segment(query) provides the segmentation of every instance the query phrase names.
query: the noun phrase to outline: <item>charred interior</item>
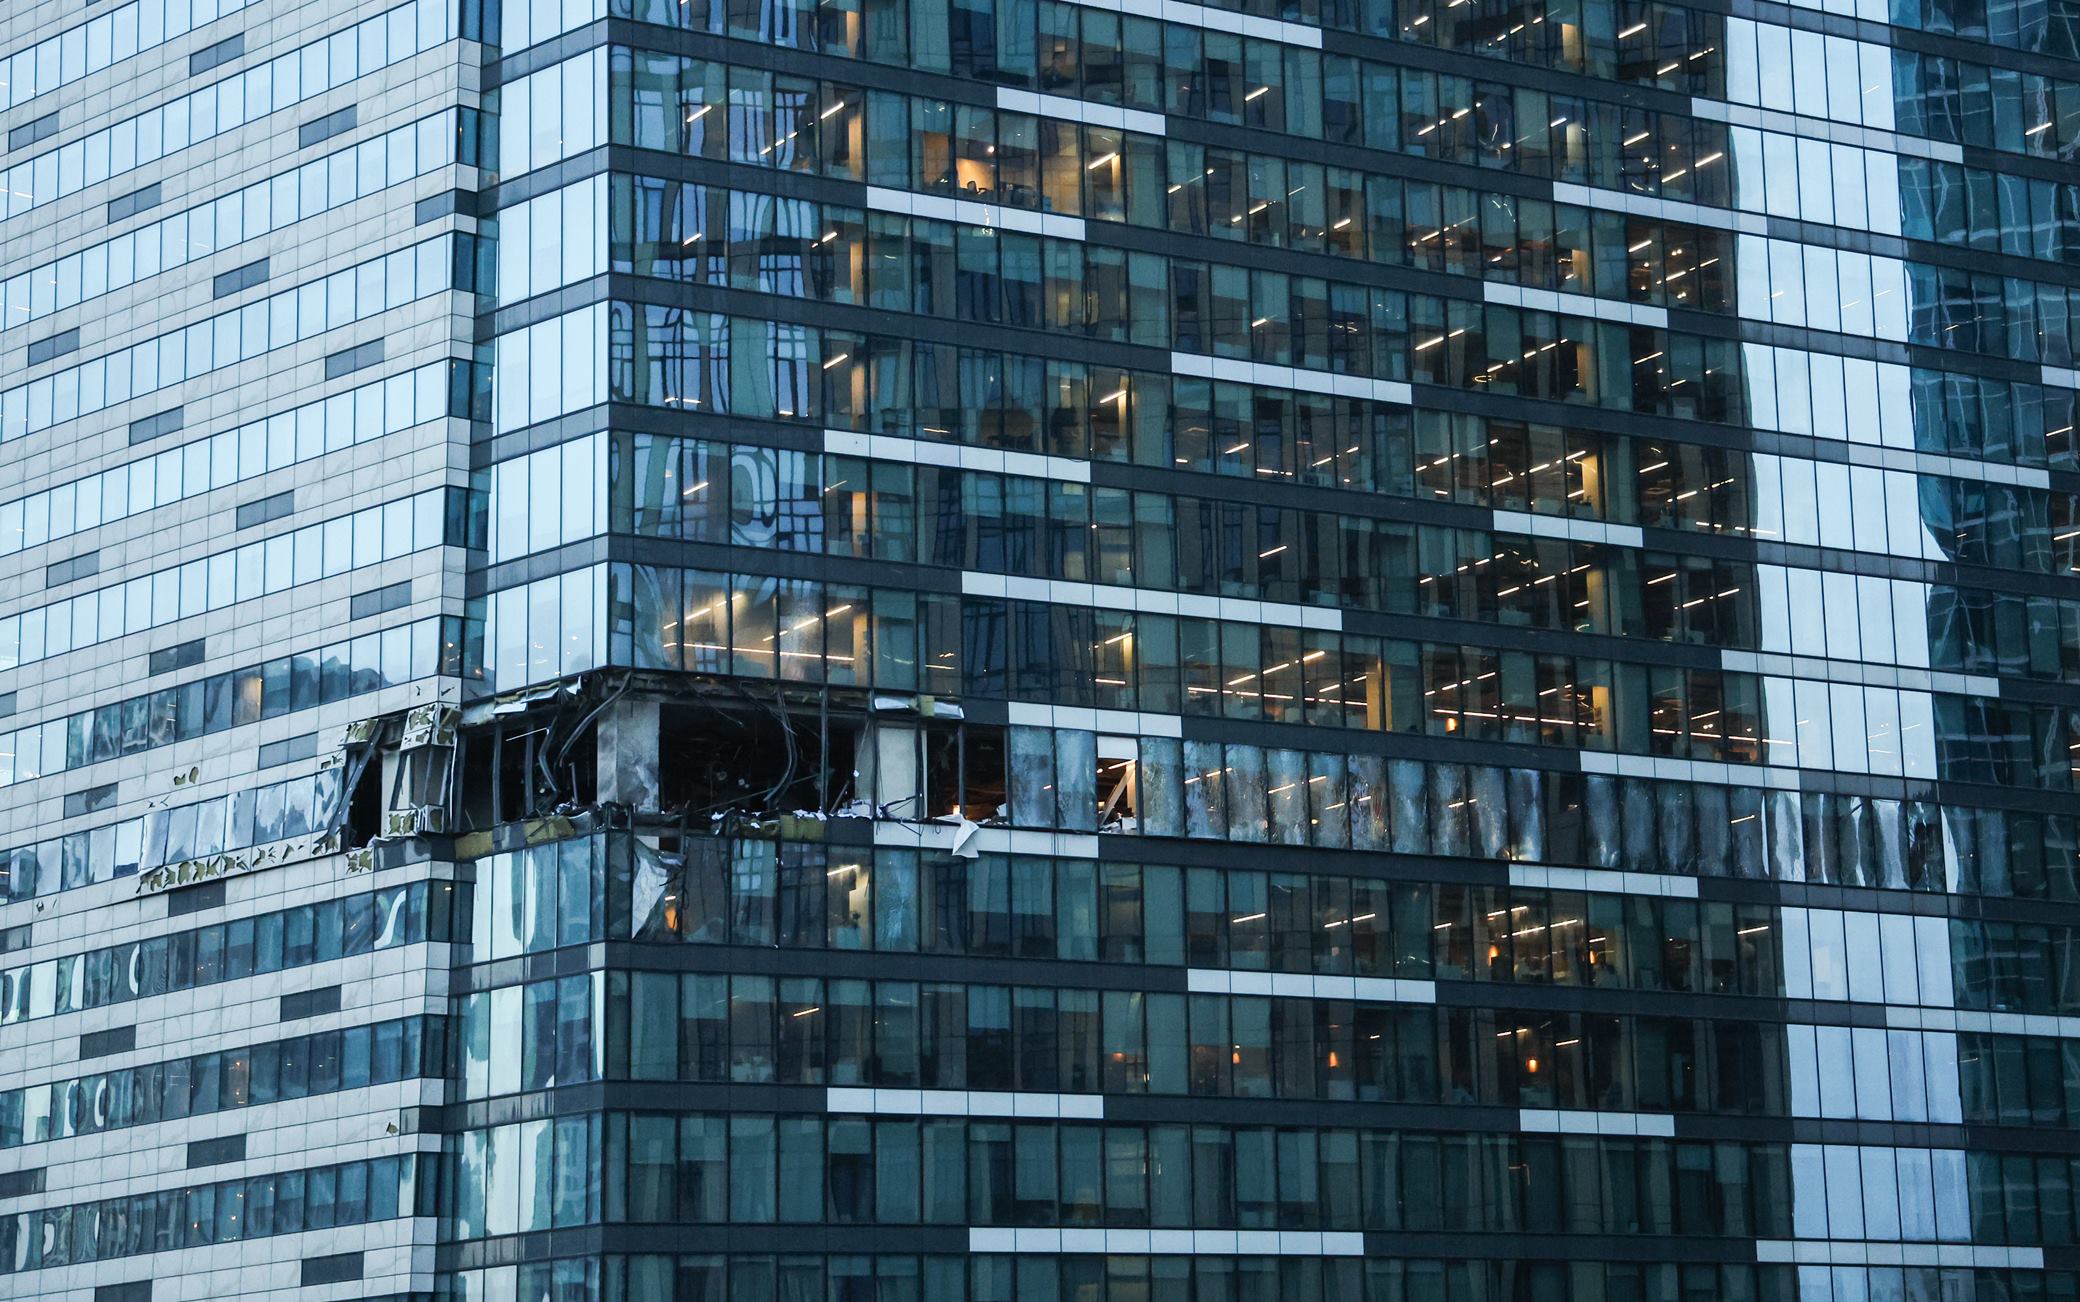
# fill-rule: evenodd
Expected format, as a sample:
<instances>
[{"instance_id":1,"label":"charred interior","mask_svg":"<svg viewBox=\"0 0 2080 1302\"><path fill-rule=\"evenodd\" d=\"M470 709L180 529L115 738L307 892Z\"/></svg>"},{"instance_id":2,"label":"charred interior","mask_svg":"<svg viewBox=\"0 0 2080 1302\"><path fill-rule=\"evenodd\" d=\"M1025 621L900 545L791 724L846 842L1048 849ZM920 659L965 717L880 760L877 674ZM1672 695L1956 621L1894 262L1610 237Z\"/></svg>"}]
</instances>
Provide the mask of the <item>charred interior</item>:
<instances>
[{"instance_id":1,"label":"charred interior","mask_svg":"<svg viewBox=\"0 0 2080 1302\"><path fill-rule=\"evenodd\" d=\"M341 821L346 849L427 833L467 834L521 821L599 811L696 836L790 817L799 820L850 818L989 824L1007 822L1015 786L1030 788L1023 797L1062 811L1065 827L1118 830L1135 814L1132 754L1014 760L1006 726L969 720L959 706L941 699L803 687L756 690L729 680L619 674L588 676L466 706L441 706L438 722L422 718L423 711L362 724L342 754L346 792Z\"/></svg>"}]
</instances>

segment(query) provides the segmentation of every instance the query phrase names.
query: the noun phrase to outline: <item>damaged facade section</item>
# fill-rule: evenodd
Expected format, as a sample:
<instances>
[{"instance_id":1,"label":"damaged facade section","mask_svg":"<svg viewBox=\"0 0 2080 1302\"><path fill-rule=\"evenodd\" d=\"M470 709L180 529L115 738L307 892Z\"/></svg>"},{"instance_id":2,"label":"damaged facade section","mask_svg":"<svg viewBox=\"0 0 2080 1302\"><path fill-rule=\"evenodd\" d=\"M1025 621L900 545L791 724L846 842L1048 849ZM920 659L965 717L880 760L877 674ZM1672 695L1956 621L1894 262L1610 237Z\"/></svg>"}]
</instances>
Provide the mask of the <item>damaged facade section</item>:
<instances>
[{"instance_id":1,"label":"damaged facade section","mask_svg":"<svg viewBox=\"0 0 2080 1302\"><path fill-rule=\"evenodd\" d=\"M1071 834L1134 832L1141 812L1144 765L1157 765L1171 821L1182 818L1188 792L1183 749L1176 738L1008 723L1000 705L987 721L947 698L633 671L605 671L468 704L458 712L453 763L478 779L460 784L448 812L456 832L482 831L517 821L592 812L693 837L786 820L801 827L840 819L956 827L1049 827ZM1219 772L1201 778L1208 791L1220 791Z\"/></svg>"}]
</instances>

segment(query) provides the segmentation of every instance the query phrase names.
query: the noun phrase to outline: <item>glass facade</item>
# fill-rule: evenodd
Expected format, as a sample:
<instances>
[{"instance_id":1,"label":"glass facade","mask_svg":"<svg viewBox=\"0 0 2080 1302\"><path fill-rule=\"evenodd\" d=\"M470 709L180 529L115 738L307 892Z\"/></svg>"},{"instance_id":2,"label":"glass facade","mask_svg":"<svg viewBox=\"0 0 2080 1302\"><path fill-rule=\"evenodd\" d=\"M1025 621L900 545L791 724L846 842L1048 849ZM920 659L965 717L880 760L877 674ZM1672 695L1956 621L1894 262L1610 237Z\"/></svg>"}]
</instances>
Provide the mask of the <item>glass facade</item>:
<instances>
[{"instance_id":1,"label":"glass facade","mask_svg":"<svg viewBox=\"0 0 2080 1302\"><path fill-rule=\"evenodd\" d=\"M220 1292L534 1302L2080 1302L2080 5L2071 0L1520 0L368 0L129 0L99 15L0 15L0 1269L23 1295L143 1302L191 1277Z\"/></svg>"},{"instance_id":2,"label":"glass facade","mask_svg":"<svg viewBox=\"0 0 2080 1302\"><path fill-rule=\"evenodd\" d=\"M730 1299L2016 1299L2073 1295L2066 1101L2079 1030L2064 961L2080 846L2070 802L2080 715L2073 347L2080 231L2080 11L1556 5L943 3L726 5L510 5L499 52L498 297L490 321L483 680L505 700L576 679L603 713L588 775L542 776L495 821L585 790L632 821L478 859L458 1024L461 1121L446 1147L453 1296ZM601 1101L522 1115L531 1097Z\"/></svg>"}]
</instances>

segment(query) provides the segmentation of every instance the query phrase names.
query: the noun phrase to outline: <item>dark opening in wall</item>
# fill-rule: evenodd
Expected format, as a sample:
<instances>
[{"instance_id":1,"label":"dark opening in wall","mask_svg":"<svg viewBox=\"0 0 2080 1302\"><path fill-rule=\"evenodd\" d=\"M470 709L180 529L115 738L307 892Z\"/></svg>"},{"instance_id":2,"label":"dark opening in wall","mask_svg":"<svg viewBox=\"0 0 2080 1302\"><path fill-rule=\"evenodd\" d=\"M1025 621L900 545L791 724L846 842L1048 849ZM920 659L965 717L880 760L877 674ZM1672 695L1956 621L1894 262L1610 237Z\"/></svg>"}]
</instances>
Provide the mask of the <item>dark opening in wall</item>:
<instances>
[{"instance_id":1,"label":"dark opening in wall","mask_svg":"<svg viewBox=\"0 0 2080 1302\"><path fill-rule=\"evenodd\" d=\"M190 76L197 76L221 66L242 56L245 48L244 33L238 33L192 53L189 60Z\"/></svg>"},{"instance_id":2,"label":"dark opening in wall","mask_svg":"<svg viewBox=\"0 0 2080 1302\"><path fill-rule=\"evenodd\" d=\"M1000 727L966 726L957 749L927 750L940 758L930 771L945 774L934 779L934 790L948 790L953 768L957 764L961 784L958 798L961 812L972 821L983 822L994 816L1007 799L1005 733ZM930 811L934 816L951 811L942 807Z\"/></svg>"},{"instance_id":3,"label":"dark opening in wall","mask_svg":"<svg viewBox=\"0 0 2080 1302\"><path fill-rule=\"evenodd\" d=\"M723 810L763 813L819 808L824 800L835 795L852 771L857 721L832 722L826 739L818 714L793 714L767 702L745 699L714 703L667 705L660 715L659 803L664 812L682 811L698 819Z\"/></svg>"},{"instance_id":4,"label":"dark opening in wall","mask_svg":"<svg viewBox=\"0 0 2080 1302\"><path fill-rule=\"evenodd\" d=\"M77 1056L83 1060L117 1053L133 1051L136 1043L136 1026L132 1024L81 1034Z\"/></svg>"},{"instance_id":5,"label":"dark opening in wall","mask_svg":"<svg viewBox=\"0 0 2080 1302\"><path fill-rule=\"evenodd\" d=\"M301 125L298 129L298 144L300 148L306 148L353 129L358 124L358 105L349 105Z\"/></svg>"},{"instance_id":6,"label":"dark opening in wall","mask_svg":"<svg viewBox=\"0 0 2080 1302\"><path fill-rule=\"evenodd\" d=\"M37 365L78 350L81 338L81 331L76 327L30 342L26 359L29 365Z\"/></svg>"},{"instance_id":7,"label":"dark opening in wall","mask_svg":"<svg viewBox=\"0 0 2080 1302\"><path fill-rule=\"evenodd\" d=\"M201 663L205 657L205 639L197 638L174 646L153 651L148 656L148 675L156 675L190 667Z\"/></svg>"},{"instance_id":8,"label":"dark opening in wall","mask_svg":"<svg viewBox=\"0 0 2080 1302\"><path fill-rule=\"evenodd\" d=\"M372 774L364 774L351 790L345 816L343 844L350 849L368 845L381 831L385 797L379 772Z\"/></svg>"},{"instance_id":9,"label":"dark opening in wall","mask_svg":"<svg viewBox=\"0 0 2080 1302\"><path fill-rule=\"evenodd\" d=\"M338 1012L342 1006L341 987L336 984L303 991L290 992L279 997L279 1018L283 1021L291 1021Z\"/></svg>"},{"instance_id":10,"label":"dark opening in wall","mask_svg":"<svg viewBox=\"0 0 2080 1302\"><path fill-rule=\"evenodd\" d=\"M188 1142L186 1153L186 1163L188 1170L244 1160L246 1153L246 1137L243 1133L215 1138Z\"/></svg>"},{"instance_id":11,"label":"dark opening in wall","mask_svg":"<svg viewBox=\"0 0 2080 1302\"><path fill-rule=\"evenodd\" d=\"M59 113L53 112L13 128L9 132L7 146L9 150L20 149L56 134L59 128Z\"/></svg>"},{"instance_id":12,"label":"dark opening in wall","mask_svg":"<svg viewBox=\"0 0 2080 1302\"><path fill-rule=\"evenodd\" d=\"M222 907L226 901L226 886L221 879L175 890L166 896L168 917L178 917L209 909Z\"/></svg>"},{"instance_id":13,"label":"dark opening in wall","mask_svg":"<svg viewBox=\"0 0 2080 1302\"><path fill-rule=\"evenodd\" d=\"M107 783L69 793L64 798L64 815L69 818L100 812L111 807L117 797L118 783Z\"/></svg>"},{"instance_id":14,"label":"dark opening in wall","mask_svg":"<svg viewBox=\"0 0 2080 1302\"><path fill-rule=\"evenodd\" d=\"M128 441L132 445L181 430L184 426L184 408L175 408L133 421L128 428Z\"/></svg>"},{"instance_id":15,"label":"dark opening in wall","mask_svg":"<svg viewBox=\"0 0 2080 1302\"><path fill-rule=\"evenodd\" d=\"M120 221L156 206L161 202L161 183L154 183L111 200L106 205L106 220L112 224Z\"/></svg>"},{"instance_id":16,"label":"dark opening in wall","mask_svg":"<svg viewBox=\"0 0 2080 1302\"><path fill-rule=\"evenodd\" d=\"M99 574L99 554L97 550L88 552L48 565L45 571L45 587L53 587Z\"/></svg>"},{"instance_id":17,"label":"dark opening in wall","mask_svg":"<svg viewBox=\"0 0 2080 1302\"><path fill-rule=\"evenodd\" d=\"M269 259L263 258L217 275L212 280L212 298L221 298L230 296L263 283L269 278Z\"/></svg>"},{"instance_id":18,"label":"dark opening in wall","mask_svg":"<svg viewBox=\"0 0 2080 1302\"><path fill-rule=\"evenodd\" d=\"M411 599L412 584L408 580L391 584L365 592L354 594L350 604L350 618L359 619L387 612L409 604Z\"/></svg>"},{"instance_id":19,"label":"dark opening in wall","mask_svg":"<svg viewBox=\"0 0 2080 1302\"><path fill-rule=\"evenodd\" d=\"M491 766L494 778L490 796L489 823L502 823L529 817L540 809L546 789L541 777L542 762L539 756L548 738L544 728L517 727L495 733L489 740Z\"/></svg>"},{"instance_id":20,"label":"dark opening in wall","mask_svg":"<svg viewBox=\"0 0 2080 1302\"><path fill-rule=\"evenodd\" d=\"M719 817L769 818L816 811L833 817L992 818L1007 796L1004 728L970 722L953 705L928 698L831 691L800 685L750 685L690 678L629 688L625 683L596 683L466 729L458 740L457 771L481 776L458 787L460 828L487 828L603 804L684 819L703 828Z\"/></svg>"},{"instance_id":21,"label":"dark opening in wall","mask_svg":"<svg viewBox=\"0 0 2080 1302\"><path fill-rule=\"evenodd\" d=\"M301 1284L306 1287L356 1281L364 1278L364 1258L360 1251L305 1258L301 1266Z\"/></svg>"}]
</instances>

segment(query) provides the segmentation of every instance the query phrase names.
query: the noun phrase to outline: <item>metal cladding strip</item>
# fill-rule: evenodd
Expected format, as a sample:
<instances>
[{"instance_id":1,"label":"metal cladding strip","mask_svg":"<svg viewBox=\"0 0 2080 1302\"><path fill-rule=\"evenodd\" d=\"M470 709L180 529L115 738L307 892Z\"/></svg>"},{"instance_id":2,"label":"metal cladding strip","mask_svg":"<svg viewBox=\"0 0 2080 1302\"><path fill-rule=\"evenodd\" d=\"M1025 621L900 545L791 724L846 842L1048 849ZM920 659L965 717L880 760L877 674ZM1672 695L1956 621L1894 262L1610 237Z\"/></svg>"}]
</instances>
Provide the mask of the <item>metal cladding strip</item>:
<instances>
[{"instance_id":1,"label":"metal cladding strip","mask_svg":"<svg viewBox=\"0 0 2080 1302\"><path fill-rule=\"evenodd\" d=\"M1868 661L1857 661L1810 655L1721 649L1721 664L1729 671L1912 691L1932 691L1994 698L1999 696L1999 680L1995 677Z\"/></svg>"},{"instance_id":2,"label":"metal cladding strip","mask_svg":"<svg viewBox=\"0 0 2080 1302\"><path fill-rule=\"evenodd\" d=\"M1318 49L1323 47L1323 29L1313 26L1250 15L1182 0L1069 0L1084 7L1240 35L1247 37Z\"/></svg>"},{"instance_id":3,"label":"metal cladding strip","mask_svg":"<svg viewBox=\"0 0 2080 1302\"><path fill-rule=\"evenodd\" d=\"M1758 235L1768 235L1769 221L1764 213L1719 208L1694 203L1587 186L1572 182L1557 181L1553 183L1554 202L1712 227Z\"/></svg>"},{"instance_id":4,"label":"metal cladding strip","mask_svg":"<svg viewBox=\"0 0 2080 1302\"><path fill-rule=\"evenodd\" d=\"M2080 1040L2080 1016L1994 1012L1952 1008L1886 1005L1884 1011L1886 1026L1892 1029L1914 1029L1938 1031L1981 1032Z\"/></svg>"},{"instance_id":5,"label":"metal cladding strip","mask_svg":"<svg viewBox=\"0 0 2080 1302\"><path fill-rule=\"evenodd\" d=\"M1659 778L1685 782L1696 782L1795 791L1800 788L1797 767L1752 765L1587 750L1577 751L1582 772L1630 777Z\"/></svg>"},{"instance_id":6,"label":"metal cladding strip","mask_svg":"<svg viewBox=\"0 0 2080 1302\"><path fill-rule=\"evenodd\" d=\"M1003 110L1043 116L1095 126L1161 136L1167 135L1167 122L1163 114L1096 103L1050 94L999 86L997 93L997 107Z\"/></svg>"},{"instance_id":7,"label":"metal cladding strip","mask_svg":"<svg viewBox=\"0 0 2080 1302\"><path fill-rule=\"evenodd\" d=\"M1692 98L1692 113L1695 117L1869 149L1952 162L1963 162L1963 151L1959 145L1882 129L1797 115L1793 113L1702 98Z\"/></svg>"},{"instance_id":8,"label":"metal cladding strip","mask_svg":"<svg viewBox=\"0 0 2080 1302\"><path fill-rule=\"evenodd\" d=\"M1138 1255L1355 1257L1364 1255L1363 1234L1355 1232L1311 1232L1227 1230L1130 1230L972 1227L969 1232L970 1253Z\"/></svg>"},{"instance_id":9,"label":"metal cladding strip","mask_svg":"<svg viewBox=\"0 0 2080 1302\"><path fill-rule=\"evenodd\" d=\"M851 1087L832 1087L827 1091L826 1110L837 1114L854 1112L904 1116L951 1116L1096 1120L1104 1118L1103 1096L1095 1094L928 1090Z\"/></svg>"},{"instance_id":10,"label":"metal cladding strip","mask_svg":"<svg viewBox=\"0 0 2080 1302\"><path fill-rule=\"evenodd\" d=\"M1638 548L1645 544L1640 526L1606 523L1601 521L1571 517L1558 517L1496 508L1493 512L1495 530L1533 536Z\"/></svg>"},{"instance_id":11,"label":"metal cladding strip","mask_svg":"<svg viewBox=\"0 0 2080 1302\"><path fill-rule=\"evenodd\" d=\"M1638 304L1574 293L1565 293L1492 281L1483 281L1483 296L1485 302L1577 316L1586 316L1615 323L1665 328L1669 325L1666 308L1647 304Z\"/></svg>"},{"instance_id":12,"label":"metal cladding strip","mask_svg":"<svg viewBox=\"0 0 2080 1302\"><path fill-rule=\"evenodd\" d=\"M2041 1247L2015 1247L1961 1243L1907 1243L1867 1241L1798 1239L1756 1241L1757 1262L1838 1265L1971 1266L2017 1269L2043 1269L2045 1256Z\"/></svg>"},{"instance_id":13,"label":"metal cladding strip","mask_svg":"<svg viewBox=\"0 0 2080 1302\"><path fill-rule=\"evenodd\" d=\"M1413 388L1405 382L1173 351L1171 355L1173 374L1348 397L1365 398L1405 405L1413 404Z\"/></svg>"},{"instance_id":14,"label":"metal cladding strip","mask_svg":"<svg viewBox=\"0 0 2080 1302\"><path fill-rule=\"evenodd\" d=\"M979 447L962 444L900 436L829 429L824 430L824 451L866 458L1078 483L1090 483L1091 465L1087 460Z\"/></svg>"},{"instance_id":15,"label":"metal cladding strip","mask_svg":"<svg viewBox=\"0 0 2080 1302\"><path fill-rule=\"evenodd\" d=\"M989 203L969 198L919 194L869 184L866 207L872 210L1000 230L1008 230L1077 241L1085 241L1088 229L1084 218Z\"/></svg>"},{"instance_id":16,"label":"metal cladding strip","mask_svg":"<svg viewBox=\"0 0 2080 1302\"><path fill-rule=\"evenodd\" d=\"M1519 1116L1519 1126L1525 1132L1541 1133L1669 1138L1674 1136L1674 1119L1673 1115L1576 1110L1521 1109Z\"/></svg>"},{"instance_id":17,"label":"metal cladding strip","mask_svg":"<svg viewBox=\"0 0 2080 1302\"><path fill-rule=\"evenodd\" d=\"M1275 972L1193 968L1187 970L1187 990L1193 993L1218 993L1300 998L1353 999L1387 1003L1435 1004L1438 990L1435 981L1371 977L1329 976Z\"/></svg>"},{"instance_id":18,"label":"metal cladding strip","mask_svg":"<svg viewBox=\"0 0 2080 1302\"><path fill-rule=\"evenodd\" d=\"M1337 608L1159 591L1121 586L962 571L961 590L964 595L1064 604L1209 619L1218 619L1326 631L1342 631L1342 611Z\"/></svg>"},{"instance_id":19,"label":"metal cladding strip","mask_svg":"<svg viewBox=\"0 0 2080 1302\"><path fill-rule=\"evenodd\" d=\"M876 819L873 824L875 846L945 852L972 846L977 853L1031 855L1061 858L1092 859L1099 858L1099 838L1097 834L984 827L956 821L906 822L890 819Z\"/></svg>"},{"instance_id":20,"label":"metal cladding strip","mask_svg":"<svg viewBox=\"0 0 2080 1302\"><path fill-rule=\"evenodd\" d=\"M1698 897L1698 879L1690 877L1643 872L1565 867L1550 867L1512 862L1508 871L1511 885L1537 888L1692 899Z\"/></svg>"}]
</instances>

